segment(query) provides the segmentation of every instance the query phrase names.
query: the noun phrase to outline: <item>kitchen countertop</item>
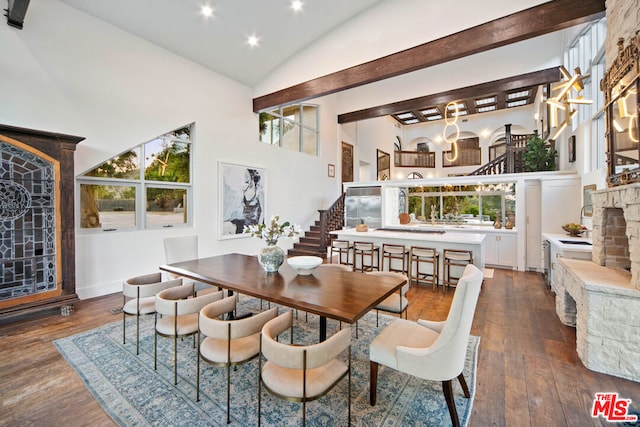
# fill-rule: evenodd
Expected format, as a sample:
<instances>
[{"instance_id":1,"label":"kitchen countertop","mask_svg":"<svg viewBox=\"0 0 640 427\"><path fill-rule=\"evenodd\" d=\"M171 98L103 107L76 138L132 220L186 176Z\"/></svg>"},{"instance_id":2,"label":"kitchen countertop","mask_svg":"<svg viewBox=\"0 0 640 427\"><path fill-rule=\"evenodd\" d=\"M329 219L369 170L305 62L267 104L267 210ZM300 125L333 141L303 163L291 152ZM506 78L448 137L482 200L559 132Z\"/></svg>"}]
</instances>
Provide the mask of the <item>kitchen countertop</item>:
<instances>
[{"instance_id":1,"label":"kitchen countertop","mask_svg":"<svg viewBox=\"0 0 640 427\"><path fill-rule=\"evenodd\" d=\"M438 224L432 225L428 223L411 223L406 225L391 225L383 227L387 229L414 231L432 230L435 231L453 231L451 232L469 231L481 233L510 233L517 234L517 228L508 229L502 228L496 229L492 226L485 226L470 224Z\"/></svg>"},{"instance_id":2,"label":"kitchen countertop","mask_svg":"<svg viewBox=\"0 0 640 427\"><path fill-rule=\"evenodd\" d=\"M552 244L564 251L585 252L592 252L592 239L584 237L572 237L566 234L543 233L542 236L544 240L548 240ZM565 243L567 242L582 242L580 243Z\"/></svg>"},{"instance_id":3,"label":"kitchen countertop","mask_svg":"<svg viewBox=\"0 0 640 427\"><path fill-rule=\"evenodd\" d=\"M382 238L413 240L420 240L436 242L470 244L481 244L487 235L476 233L469 233L449 232L432 228L429 230L435 232L419 232L419 230L403 229L392 230L386 229L370 229L366 232L359 232L353 228L349 229L344 229L330 232L339 236Z\"/></svg>"}]
</instances>

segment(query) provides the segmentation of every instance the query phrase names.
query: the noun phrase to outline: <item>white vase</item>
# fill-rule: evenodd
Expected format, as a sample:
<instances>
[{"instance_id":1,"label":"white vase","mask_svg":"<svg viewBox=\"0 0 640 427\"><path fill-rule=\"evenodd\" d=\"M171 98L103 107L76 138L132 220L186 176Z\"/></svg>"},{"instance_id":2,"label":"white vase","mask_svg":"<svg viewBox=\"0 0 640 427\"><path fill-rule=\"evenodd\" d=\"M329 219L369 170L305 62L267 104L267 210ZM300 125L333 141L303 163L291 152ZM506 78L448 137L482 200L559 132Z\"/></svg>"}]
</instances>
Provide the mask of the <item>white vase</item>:
<instances>
[{"instance_id":1,"label":"white vase","mask_svg":"<svg viewBox=\"0 0 640 427\"><path fill-rule=\"evenodd\" d=\"M277 245L277 240L267 240L267 246L263 247L260 251L258 255L258 262L267 273L277 272L279 268L284 261L285 254L283 250Z\"/></svg>"}]
</instances>

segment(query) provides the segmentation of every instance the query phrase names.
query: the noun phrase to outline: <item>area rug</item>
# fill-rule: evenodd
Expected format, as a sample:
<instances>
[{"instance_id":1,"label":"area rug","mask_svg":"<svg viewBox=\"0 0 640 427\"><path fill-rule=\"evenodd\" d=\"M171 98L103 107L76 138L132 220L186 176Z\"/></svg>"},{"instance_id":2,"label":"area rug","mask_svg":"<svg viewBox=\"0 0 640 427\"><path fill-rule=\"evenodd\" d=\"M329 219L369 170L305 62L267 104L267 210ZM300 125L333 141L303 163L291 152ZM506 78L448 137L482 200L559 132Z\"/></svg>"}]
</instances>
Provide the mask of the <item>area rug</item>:
<instances>
[{"instance_id":1,"label":"area rug","mask_svg":"<svg viewBox=\"0 0 640 427\"><path fill-rule=\"evenodd\" d=\"M135 318L127 320L127 344L122 344L122 320L88 331L53 342L70 365L75 369L97 401L117 424L125 426L226 426L226 372L224 368L202 364L200 402L196 402L196 352L191 337L178 342L178 386L173 385L173 339L158 337L158 371L153 368L153 316L141 317L140 354L135 355ZM352 424L359 426L447 426L451 423L440 382L421 380L385 367L381 367L378 380L378 397L376 407L369 406L369 345L372 339L395 318L380 314L380 326L376 328L374 311L358 321L358 338L353 330L352 346ZM235 425L257 425L257 395L258 363L257 359L231 371L231 422ZM307 424L311 426L347 425L347 380L344 379L324 397L307 404ZM262 425L277 426L293 426L301 424L301 404L281 400L262 390ZM465 399L458 382L453 380L456 406L462 426L467 425L475 393L477 356L479 337L470 336L464 372L471 394L471 399ZM304 344L316 342L318 337L318 316L309 315L307 322L301 312L294 329L294 342ZM257 311L260 307L256 300L242 296L238 313ZM338 322L328 321L328 336L339 328Z\"/></svg>"}]
</instances>

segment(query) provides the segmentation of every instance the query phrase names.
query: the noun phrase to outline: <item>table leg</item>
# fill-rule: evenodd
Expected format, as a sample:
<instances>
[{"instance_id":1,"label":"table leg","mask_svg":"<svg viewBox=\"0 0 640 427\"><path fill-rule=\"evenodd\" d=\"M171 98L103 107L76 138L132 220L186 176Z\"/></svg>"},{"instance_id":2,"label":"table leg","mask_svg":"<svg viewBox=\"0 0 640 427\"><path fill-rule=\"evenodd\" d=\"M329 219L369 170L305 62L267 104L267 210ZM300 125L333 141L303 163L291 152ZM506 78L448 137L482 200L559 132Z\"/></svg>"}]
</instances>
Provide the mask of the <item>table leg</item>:
<instances>
[{"instance_id":1,"label":"table leg","mask_svg":"<svg viewBox=\"0 0 640 427\"><path fill-rule=\"evenodd\" d=\"M320 316L319 341L322 342L326 340L327 334L327 321L326 317L322 316Z\"/></svg>"}]
</instances>

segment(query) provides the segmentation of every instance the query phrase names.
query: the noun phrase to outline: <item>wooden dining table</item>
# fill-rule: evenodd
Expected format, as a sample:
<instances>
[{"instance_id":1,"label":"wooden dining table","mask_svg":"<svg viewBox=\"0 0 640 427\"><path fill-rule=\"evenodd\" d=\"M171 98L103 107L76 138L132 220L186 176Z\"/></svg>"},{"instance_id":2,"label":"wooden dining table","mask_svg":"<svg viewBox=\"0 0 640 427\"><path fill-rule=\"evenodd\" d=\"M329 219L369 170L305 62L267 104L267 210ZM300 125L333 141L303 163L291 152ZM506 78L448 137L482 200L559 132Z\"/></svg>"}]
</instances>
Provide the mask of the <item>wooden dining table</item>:
<instances>
[{"instance_id":1,"label":"wooden dining table","mask_svg":"<svg viewBox=\"0 0 640 427\"><path fill-rule=\"evenodd\" d=\"M316 268L311 275L299 275L285 262L276 273L266 273L259 264L255 256L234 253L163 265L159 269L181 276L292 308L315 314L320 316L320 326L319 337L321 342L326 339L326 318L353 324L373 308L395 292L399 292L406 281L398 278L365 274L334 269Z\"/></svg>"}]
</instances>

